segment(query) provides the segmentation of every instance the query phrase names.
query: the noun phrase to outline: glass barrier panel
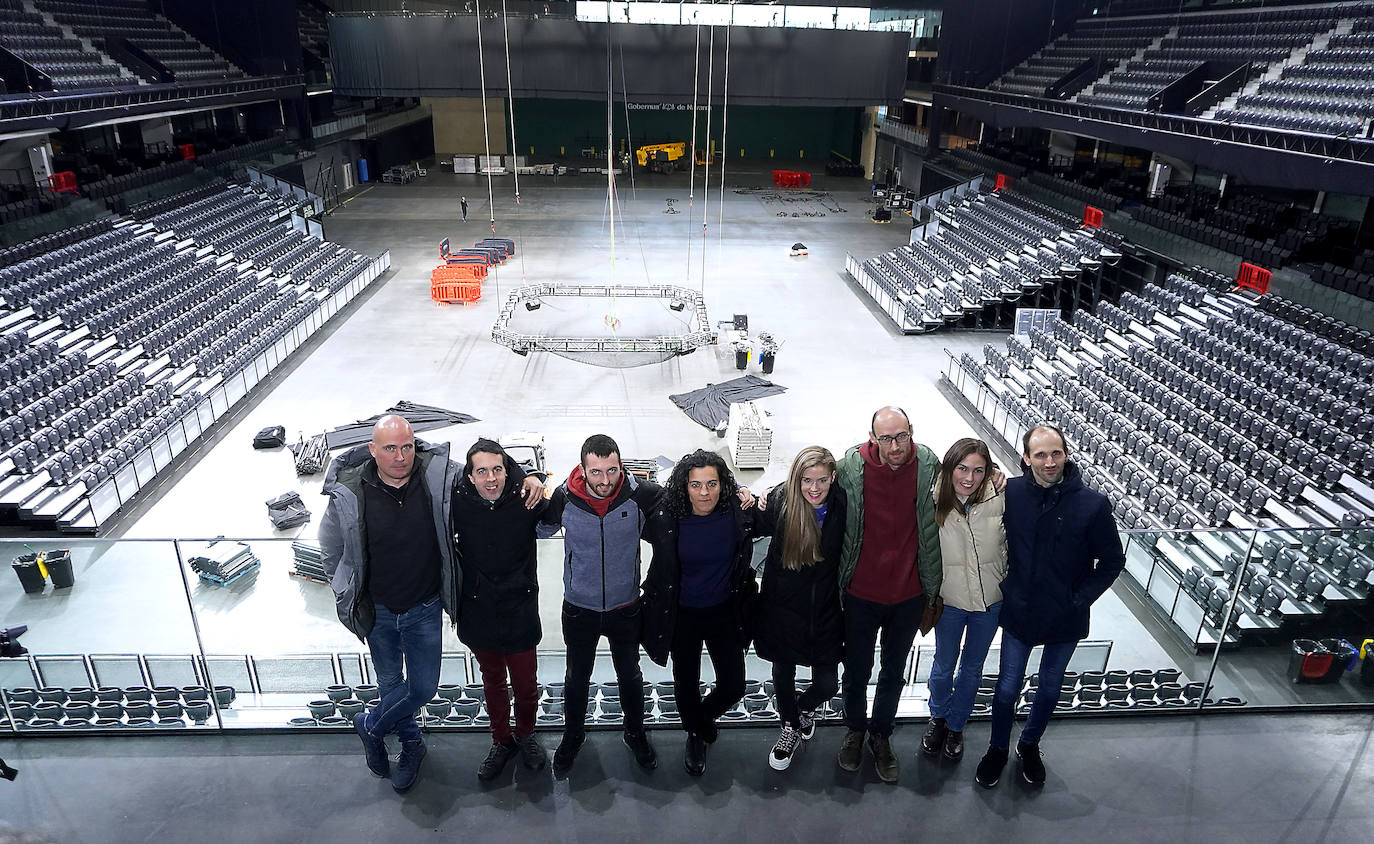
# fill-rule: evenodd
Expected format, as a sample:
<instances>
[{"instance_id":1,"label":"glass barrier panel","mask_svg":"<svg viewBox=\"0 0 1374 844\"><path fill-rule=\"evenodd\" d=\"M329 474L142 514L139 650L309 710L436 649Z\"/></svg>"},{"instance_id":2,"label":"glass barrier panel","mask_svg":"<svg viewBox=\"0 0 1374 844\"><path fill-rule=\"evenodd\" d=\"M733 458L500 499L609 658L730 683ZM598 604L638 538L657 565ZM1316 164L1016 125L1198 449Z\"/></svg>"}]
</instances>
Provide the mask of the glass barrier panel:
<instances>
[{"instance_id":1,"label":"glass barrier panel","mask_svg":"<svg viewBox=\"0 0 1374 844\"><path fill-rule=\"evenodd\" d=\"M1369 615L1371 589L1374 585L1374 527L1346 529L1267 529L1259 532L1251 555L1227 562L1226 598L1234 596L1227 636L1236 643L1219 653L1207 705L1280 707L1321 706L1374 703L1374 625Z\"/></svg>"},{"instance_id":2,"label":"glass barrier panel","mask_svg":"<svg viewBox=\"0 0 1374 844\"><path fill-rule=\"evenodd\" d=\"M28 626L18 642L31 652L25 657L0 659L0 699L7 724L18 731L216 729L218 724L203 672L199 670L196 634L173 542L145 540L78 540L65 537L45 537L26 540L0 540L0 553L13 573L0 578L0 626Z\"/></svg>"}]
</instances>

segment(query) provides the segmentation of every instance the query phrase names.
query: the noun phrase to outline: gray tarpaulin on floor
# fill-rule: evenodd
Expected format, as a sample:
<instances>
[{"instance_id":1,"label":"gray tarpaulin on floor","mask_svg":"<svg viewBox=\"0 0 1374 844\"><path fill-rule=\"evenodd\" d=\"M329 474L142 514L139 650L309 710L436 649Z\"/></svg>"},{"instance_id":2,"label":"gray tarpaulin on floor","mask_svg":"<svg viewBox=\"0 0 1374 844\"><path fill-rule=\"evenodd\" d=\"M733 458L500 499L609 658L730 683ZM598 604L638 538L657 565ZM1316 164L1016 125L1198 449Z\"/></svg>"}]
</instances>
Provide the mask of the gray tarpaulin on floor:
<instances>
[{"instance_id":1,"label":"gray tarpaulin on floor","mask_svg":"<svg viewBox=\"0 0 1374 844\"><path fill-rule=\"evenodd\" d=\"M436 407L417 404L402 400L382 414L331 430L327 434L327 443L330 450L342 448L367 442L371 440L373 426L382 416L394 414L407 418L416 433L466 423L481 421L471 415Z\"/></svg>"},{"instance_id":2,"label":"gray tarpaulin on floor","mask_svg":"<svg viewBox=\"0 0 1374 844\"><path fill-rule=\"evenodd\" d=\"M719 384L709 384L705 387L688 393L671 395L670 399L691 418L707 428L713 429L728 420L730 404L747 401L783 393L786 388L754 375L747 375Z\"/></svg>"}]
</instances>

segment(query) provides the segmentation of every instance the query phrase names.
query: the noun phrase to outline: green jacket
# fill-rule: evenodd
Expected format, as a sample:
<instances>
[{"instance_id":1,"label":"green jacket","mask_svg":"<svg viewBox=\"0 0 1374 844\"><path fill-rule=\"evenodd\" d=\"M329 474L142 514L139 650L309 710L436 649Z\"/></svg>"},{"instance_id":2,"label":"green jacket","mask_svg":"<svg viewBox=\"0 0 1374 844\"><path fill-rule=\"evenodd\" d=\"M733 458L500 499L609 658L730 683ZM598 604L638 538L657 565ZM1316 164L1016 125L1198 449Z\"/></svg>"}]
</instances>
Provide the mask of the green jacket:
<instances>
[{"instance_id":1,"label":"green jacket","mask_svg":"<svg viewBox=\"0 0 1374 844\"><path fill-rule=\"evenodd\" d=\"M918 468L915 506L917 511L919 538L918 568L923 593L932 598L940 594L943 578L943 566L940 548L939 527L935 518L934 488L940 460L928 446L915 443ZM864 509L863 486L864 459L860 453L861 446L852 446L837 466L837 481L846 493L848 502L846 527L839 571L841 595L845 593L857 567L861 549L864 526Z\"/></svg>"}]
</instances>

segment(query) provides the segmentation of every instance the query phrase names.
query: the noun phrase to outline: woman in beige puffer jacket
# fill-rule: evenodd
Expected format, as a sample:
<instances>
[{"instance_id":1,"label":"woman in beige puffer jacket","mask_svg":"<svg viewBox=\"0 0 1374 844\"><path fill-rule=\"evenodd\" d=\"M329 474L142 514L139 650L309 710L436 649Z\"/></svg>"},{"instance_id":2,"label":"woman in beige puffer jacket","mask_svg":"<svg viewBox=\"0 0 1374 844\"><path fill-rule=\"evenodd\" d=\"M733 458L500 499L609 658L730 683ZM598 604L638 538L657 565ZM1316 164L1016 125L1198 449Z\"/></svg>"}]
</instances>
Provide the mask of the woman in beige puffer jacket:
<instances>
[{"instance_id":1,"label":"woman in beige puffer jacket","mask_svg":"<svg viewBox=\"0 0 1374 844\"><path fill-rule=\"evenodd\" d=\"M971 711L989 647L997 628L1002 599L1000 585L1007 572L1007 546L1003 518L1005 498L988 479L993 466L987 446L980 440L968 438L957 441L944 456L937 484L936 511L943 562L943 583L940 594L945 607L935 627L936 649L929 681L931 720L922 741L922 751L931 757L942 753L948 759L957 761L963 753L962 731ZM964 642L962 661L960 657L960 640Z\"/></svg>"}]
</instances>

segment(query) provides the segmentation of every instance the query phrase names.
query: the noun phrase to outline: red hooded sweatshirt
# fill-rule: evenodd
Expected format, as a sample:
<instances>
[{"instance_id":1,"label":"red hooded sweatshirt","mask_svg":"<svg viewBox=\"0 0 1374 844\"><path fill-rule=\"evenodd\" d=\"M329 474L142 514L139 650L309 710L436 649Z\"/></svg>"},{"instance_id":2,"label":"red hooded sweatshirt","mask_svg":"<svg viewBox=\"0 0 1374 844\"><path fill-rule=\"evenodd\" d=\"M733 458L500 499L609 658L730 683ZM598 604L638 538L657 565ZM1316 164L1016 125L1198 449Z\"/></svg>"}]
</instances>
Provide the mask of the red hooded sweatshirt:
<instances>
[{"instance_id":1,"label":"red hooded sweatshirt","mask_svg":"<svg viewBox=\"0 0 1374 844\"><path fill-rule=\"evenodd\" d=\"M580 464L574 467L567 480L568 490L587 503L600 518L605 518L623 482L623 473L620 481L610 495L603 499L597 498L588 491L582 466Z\"/></svg>"}]
</instances>

